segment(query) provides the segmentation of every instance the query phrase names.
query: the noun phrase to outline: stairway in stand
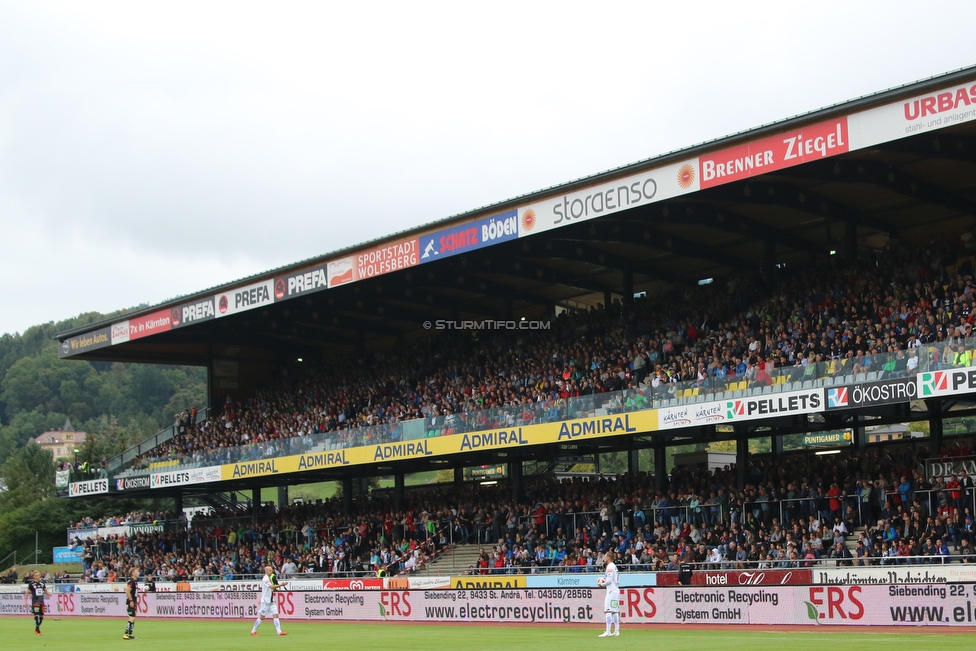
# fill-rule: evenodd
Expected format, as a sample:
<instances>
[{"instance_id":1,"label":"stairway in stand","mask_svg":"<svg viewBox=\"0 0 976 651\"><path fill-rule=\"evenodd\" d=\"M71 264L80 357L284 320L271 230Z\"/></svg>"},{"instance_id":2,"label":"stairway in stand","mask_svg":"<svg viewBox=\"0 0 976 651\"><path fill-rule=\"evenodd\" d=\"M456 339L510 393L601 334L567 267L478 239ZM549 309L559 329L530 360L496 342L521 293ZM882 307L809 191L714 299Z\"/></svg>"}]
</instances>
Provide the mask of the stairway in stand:
<instances>
[{"instance_id":1,"label":"stairway in stand","mask_svg":"<svg viewBox=\"0 0 976 651\"><path fill-rule=\"evenodd\" d=\"M432 563L421 570L420 574L431 576L458 576L465 573L473 566L477 564L482 547L475 544L468 544L464 545L453 545L449 550L442 554Z\"/></svg>"}]
</instances>

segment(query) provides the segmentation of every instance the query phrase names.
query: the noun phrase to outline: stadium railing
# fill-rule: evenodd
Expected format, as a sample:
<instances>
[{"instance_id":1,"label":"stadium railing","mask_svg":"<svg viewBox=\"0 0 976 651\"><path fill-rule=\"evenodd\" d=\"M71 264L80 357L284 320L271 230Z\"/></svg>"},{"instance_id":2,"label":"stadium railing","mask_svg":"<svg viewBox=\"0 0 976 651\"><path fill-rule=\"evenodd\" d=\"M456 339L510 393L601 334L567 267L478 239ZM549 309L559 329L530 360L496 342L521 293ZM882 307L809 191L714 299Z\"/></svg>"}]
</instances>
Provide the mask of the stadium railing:
<instances>
[{"instance_id":1,"label":"stadium railing","mask_svg":"<svg viewBox=\"0 0 976 651\"><path fill-rule=\"evenodd\" d=\"M392 443L444 435L517 428L522 425L559 422L581 418L620 415L656 408L681 406L703 402L816 388L848 385L898 377L908 377L907 372L883 370L898 353L872 354L867 372L856 372L856 365L864 365L869 360L856 357L813 363L807 367L789 366L770 370L771 384L758 386L742 377L708 378L701 381L669 382L656 388L648 385L618 391L558 399L515 406L462 412L425 418L423 425L424 436L404 438L404 424L400 422L306 434L293 437L170 457L165 455L155 459L155 463L168 462L167 471L205 466L233 464L315 452L333 451L353 447ZM951 361L958 351L964 351L972 364L976 364L976 337L915 348L919 361L916 372L957 368ZM170 429L112 459L121 467L173 437ZM126 467L115 475L149 474L150 469Z\"/></svg>"}]
</instances>

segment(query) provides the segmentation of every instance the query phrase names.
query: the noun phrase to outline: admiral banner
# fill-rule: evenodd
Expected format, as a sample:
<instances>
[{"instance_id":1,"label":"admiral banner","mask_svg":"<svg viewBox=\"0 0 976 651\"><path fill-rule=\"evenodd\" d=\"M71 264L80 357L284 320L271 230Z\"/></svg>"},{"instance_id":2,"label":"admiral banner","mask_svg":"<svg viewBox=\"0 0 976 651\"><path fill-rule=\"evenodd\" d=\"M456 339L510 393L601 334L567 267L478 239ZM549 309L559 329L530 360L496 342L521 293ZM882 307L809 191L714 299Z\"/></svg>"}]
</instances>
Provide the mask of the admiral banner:
<instances>
[{"instance_id":1,"label":"admiral banner","mask_svg":"<svg viewBox=\"0 0 976 651\"><path fill-rule=\"evenodd\" d=\"M645 587L621 587L620 618L625 625L658 624L788 625L905 626L972 627L976 621L976 584L920 584L916 585L813 585ZM577 624L604 627L604 590L588 588L530 588L513 589L486 587L448 590L284 591L274 594L282 620L424 622L501 622L525 624ZM137 601L137 613L150 617L211 620L218 619L253 620L257 614L259 592L217 592L140 592ZM82 616L124 617L125 597L121 592L108 594L60 593L46 598L46 612L59 617ZM23 587L16 592L0 591L0 614L27 615Z\"/></svg>"},{"instance_id":2,"label":"admiral banner","mask_svg":"<svg viewBox=\"0 0 976 651\"><path fill-rule=\"evenodd\" d=\"M215 317L219 318L265 306L273 303L273 290L274 281L271 279L229 291L216 294L213 299L216 310Z\"/></svg>"},{"instance_id":3,"label":"admiral banner","mask_svg":"<svg viewBox=\"0 0 976 651\"><path fill-rule=\"evenodd\" d=\"M832 410L876 406L909 402L917 398L917 381L915 377L900 378L831 388L826 389L827 403L827 409Z\"/></svg>"},{"instance_id":4,"label":"admiral banner","mask_svg":"<svg viewBox=\"0 0 976 651\"><path fill-rule=\"evenodd\" d=\"M605 182L559 196L550 198L519 208L519 238L630 209L639 206L658 202L699 190L698 159L688 161L665 166Z\"/></svg>"},{"instance_id":5,"label":"admiral banner","mask_svg":"<svg viewBox=\"0 0 976 651\"><path fill-rule=\"evenodd\" d=\"M515 209L492 216L476 220L432 233L420 236L418 240L420 256L419 263L427 263L441 258L445 258L517 238L518 234L518 214Z\"/></svg>"},{"instance_id":6,"label":"admiral banner","mask_svg":"<svg viewBox=\"0 0 976 651\"><path fill-rule=\"evenodd\" d=\"M69 484L69 497L79 497L98 494L109 493L109 480L106 478L87 481L77 482L73 482Z\"/></svg>"},{"instance_id":7,"label":"admiral banner","mask_svg":"<svg viewBox=\"0 0 976 651\"><path fill-rule=\"evenodd\" d=\"M221 480L221 466L211 466L209 467L197 468L159 473L154 473L150 475L150 488L155 489L183 485L189 485L212 482Z\"/></svg>"},{"instance_id":8,"label":"admiral banner","mask_svg":"<svg viewBox=\"0 0 976 651\"><path fill-rule=\"evenodd\" d=\"M665 430L758 419L802 414L815 413L824 410L823 388L803 391L760 395L738 399L699 403L691 403L681 406L658 409L659 429Z\"/></svg>"},{"instance_id":9,"label":"admiral banner","mask_svg":"<svg viewBox=\"0 0 976 651\"><path fill-rule=\"evenodd\" d=\"M917 397L921 399L944 396L959 395L976 392L976 368L960 368L948 370L921 372L917 376Z\"/></svg>"},{"instance_id":10,"label":"admiral banner","mask_svg":"<svg viewBox=\"0 0 976 651\"><path fill-rule=\"evenodd\" d=\"M111 345L111 328L107 326L96 330L69 338L63 341L59 348L59 357L66 357L84 353Z\"/></svg>"},{"instance_id":11,"label":"admiral banner","mask_svg":"<svg viewBox=\"0 0 976 651\"><path fill-rule=\"evenodd\" d=\"M221 479L226 480L346 466L405 460L419 457L442 456L484 449L502 449L562 442L572 442L584 439L651 432L657 429L657 413L654 409L631 413L460 434L340 449L230 464L221 467Z\"/></svg>"}]
</instances>

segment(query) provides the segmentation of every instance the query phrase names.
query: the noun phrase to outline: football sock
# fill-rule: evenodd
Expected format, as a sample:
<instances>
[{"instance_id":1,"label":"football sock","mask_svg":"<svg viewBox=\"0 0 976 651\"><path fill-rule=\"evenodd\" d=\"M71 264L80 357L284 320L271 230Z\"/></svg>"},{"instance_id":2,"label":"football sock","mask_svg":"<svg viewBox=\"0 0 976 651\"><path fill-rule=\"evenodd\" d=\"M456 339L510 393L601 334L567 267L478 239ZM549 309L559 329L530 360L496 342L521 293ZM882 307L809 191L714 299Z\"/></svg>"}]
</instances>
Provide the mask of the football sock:
<instances>
[{"instance_id":1,"label":"football sock","mask_svg":"<svg viewBox=\"0 0 976 651\"><path fill-rule=\"evenodd\" d=\"M611 632L612 620L612 614L610 613L605 613L606 629L607 633Z\"/></svg>"},{"instance_id":2,"label":"football sock","mask_svg":"<svg viewBox=\"0 0 976 651\"><path fill-rule=\"evenodd\" d=\"M255 620L255 621L254 625L252 629L252 632L256 632L261 623L261 621L260 617Z\"/></svg>"},{"instance_id":3,"label":"football sock","mask_svg":"<svg viewBox=\"0 0 976 651\"><path fill-rule=\"evenodd\" d=\"M620 617L619 613L613 613L612 616L612 620L616 630L619 632L620 628Z\"/></svg>"},{"instance_id":4,"label":"football sock","mask_svg":"<svg viewBox=\"0 0 976 651\"><path fill-rule=\"evenodd\" d=\"M273 620L276 631L279 633L281 632L281 628L279 619L276 616Z\"/></svg>"}]
</instances>

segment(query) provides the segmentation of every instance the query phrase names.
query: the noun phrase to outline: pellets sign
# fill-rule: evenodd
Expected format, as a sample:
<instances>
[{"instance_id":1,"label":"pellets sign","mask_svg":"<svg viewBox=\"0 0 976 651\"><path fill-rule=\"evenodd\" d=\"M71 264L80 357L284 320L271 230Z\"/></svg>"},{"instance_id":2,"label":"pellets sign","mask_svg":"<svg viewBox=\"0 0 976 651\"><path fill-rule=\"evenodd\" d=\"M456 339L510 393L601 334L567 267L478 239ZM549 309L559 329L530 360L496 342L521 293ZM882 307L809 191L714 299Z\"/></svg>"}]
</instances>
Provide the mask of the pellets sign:
<instances>
[{"instance_id":1,"label":"pellets sign","mask_svg":"<svg viewBox=\"0 0 976 651\"><path fill-rule=\"evenodd\" d=\"M477 220L418 237L421 264L475 250L494 244L518 238L518 218L516 209L493 216Z\"/></svg>"},{"instance_id":2,"label":"pellets sign","mask_svg":"<svg viewBox=\"0 0 976 651\"><path fill-rule=\"evenodd\" d=\"M935 397L965 394L976 392L976 368L961 368L952 370L922 372L917 375L917 397L921 399Z\"/></svg>"},{"instance_id":3,"label":"pellets sign","mask_svg":"<svg viewBox=\"0 0 976 651\"><path fill-rule=\"evenodd\" d=\"M109 480L107 478L78 482L73 482L69 484L69 497L81 497L90 495L108 493L109 491Z\"/></svg>"},{"instance_id":4,"label":"pellets sign","mask_svg":"<svg viewBox=\"0 0 976 651\"><path fill-rule=\"evenodd\" d=\"M823 389L816 389L796 392L789 392L713 402L689 404L683 406L658 409L658 422L660 430L674 429L756 419L814 413L822 411L824 406Z\"/></svg>"},{"instance_id":5,"label":"pellets sign","mask_svg":"<svg viewBox=\"0 0 976 651\"><path fill-rule=\"evenodd\" d=\"M150 487L154 489L185 485L189 485L219 481L221 478L221 470L220 466L209 466L211 467L195 468L184 470L161 473L153 473L150 477Z\"/></svg>"}]
</instances>

